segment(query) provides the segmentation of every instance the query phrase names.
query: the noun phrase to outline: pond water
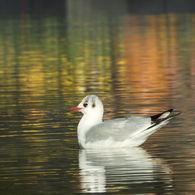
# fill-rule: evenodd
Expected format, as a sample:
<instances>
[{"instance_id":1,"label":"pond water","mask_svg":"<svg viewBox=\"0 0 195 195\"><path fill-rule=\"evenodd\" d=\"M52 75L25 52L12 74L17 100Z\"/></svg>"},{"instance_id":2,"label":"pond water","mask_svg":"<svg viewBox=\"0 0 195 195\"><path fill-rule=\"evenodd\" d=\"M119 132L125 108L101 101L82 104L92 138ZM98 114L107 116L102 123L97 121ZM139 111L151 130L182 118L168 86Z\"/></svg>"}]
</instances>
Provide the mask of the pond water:
<instances>
[{"instance_id":1,"label":"pond water","mask_svg":"<svg viewBox=\"0 0 195 195\"><path fill-rule=\"evenodd\" d=\"M0 120L0 190L2 195L14 194L72 194L76 193L141 194L195 194L195 97L195 13L143 14L142 15L130 14L121 4L120 11L114 3L112 12L108 13L85 6L77 12L70 6L66 16L55 16L47 13L38 15L24 14L0 16ZM136 148L96 150L80 150L77 141L76 127L81 115L77 113L69 113L68 109L77 105L87 94L97 94L103 102L105 107L105 120L136 115L151 115L172 108L182 111L182 114L173 119L170 123L151 136L143 146Z\"/></svg>"}]
</instances>

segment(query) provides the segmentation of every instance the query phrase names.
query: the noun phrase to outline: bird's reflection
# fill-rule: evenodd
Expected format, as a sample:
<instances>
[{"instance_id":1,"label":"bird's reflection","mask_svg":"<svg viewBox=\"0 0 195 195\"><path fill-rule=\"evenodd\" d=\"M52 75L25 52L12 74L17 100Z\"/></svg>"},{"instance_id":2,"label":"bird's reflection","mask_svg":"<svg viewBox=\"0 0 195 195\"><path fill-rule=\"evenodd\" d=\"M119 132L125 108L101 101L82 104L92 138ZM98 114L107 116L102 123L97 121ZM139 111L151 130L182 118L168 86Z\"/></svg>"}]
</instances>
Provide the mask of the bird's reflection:
<instances>
[{"instance_id":1,"label":"bird's reflection","mask_svg":"<svg viewBox=\"0 0 195 195\"><path fill-rule=\"evenodd\" d=\"M136 148L131 148L109 149L96 149L80 150L79 155L80 179L82 192L94 193L110 191L114 192L120 189L131 188L139 188L139 190L143 187L145 192L147 188L148 189L153 189L156 187L155 184L162 184L162 189L164 185L165 186L171 186L171 171L169 167L163 160L155 158L151 156L143 149L138 147ZM120 184L120 187L117 185ZM145 184L143 186L141 184Z\"/></svg>"}]
</instances>

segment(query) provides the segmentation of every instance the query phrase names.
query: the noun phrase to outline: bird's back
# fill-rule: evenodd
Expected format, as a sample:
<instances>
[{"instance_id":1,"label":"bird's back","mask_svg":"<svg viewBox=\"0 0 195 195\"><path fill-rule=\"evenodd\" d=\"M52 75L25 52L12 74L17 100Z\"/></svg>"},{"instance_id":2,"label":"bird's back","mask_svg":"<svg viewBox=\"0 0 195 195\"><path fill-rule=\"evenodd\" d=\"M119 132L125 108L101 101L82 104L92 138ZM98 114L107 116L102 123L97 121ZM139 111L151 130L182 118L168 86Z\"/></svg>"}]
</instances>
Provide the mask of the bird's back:
<instances>
[{"instance_id":1,"label":"bird's back","mask_svg":"<svg viewBox=\"0 0 195 195\"><path fill-rule=\"evenodd\" d=\"M135 134L146 129L151 126L151 118L146 116L141 116L143 117L132 117L124 119L117 119L104 122L101 123L92 127L86 134L86 143L89 142L94 142L98 140L103 140L112 139L117 142L121 142L127 139L128 139Z\"/></svg>"}]
</instances>

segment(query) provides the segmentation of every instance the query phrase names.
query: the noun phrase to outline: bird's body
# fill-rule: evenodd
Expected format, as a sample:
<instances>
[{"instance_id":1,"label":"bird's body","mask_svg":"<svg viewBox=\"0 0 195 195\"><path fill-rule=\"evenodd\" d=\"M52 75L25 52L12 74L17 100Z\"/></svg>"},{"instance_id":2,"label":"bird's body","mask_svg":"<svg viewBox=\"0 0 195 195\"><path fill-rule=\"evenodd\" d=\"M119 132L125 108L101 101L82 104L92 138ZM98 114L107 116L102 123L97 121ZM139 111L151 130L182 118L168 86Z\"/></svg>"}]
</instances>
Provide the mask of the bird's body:
<instances>
[{"instance_id":1,"label":"bird's body","mask_svg":"<svg viewBox=\"0 0 195 195\"><path fill-rule=\"evenodd\" d=\"M145 142L149 136L159 129L163 126L167 124L172 117L177 115L181 113L173 114L175 115L170 115L173 110L171 109L159 114L152 116L133 116L128 118L111 120L102 123L103 113L103 105L101 101L97 96L93 95L87 95L81 102L78 106L71 109L73 111L79 111L83 113L83 116L80 121L78 125L77 131L78 137L78 141L81 148L109 148L132 147L139 146Z\"/></svg>"}]
</instances>

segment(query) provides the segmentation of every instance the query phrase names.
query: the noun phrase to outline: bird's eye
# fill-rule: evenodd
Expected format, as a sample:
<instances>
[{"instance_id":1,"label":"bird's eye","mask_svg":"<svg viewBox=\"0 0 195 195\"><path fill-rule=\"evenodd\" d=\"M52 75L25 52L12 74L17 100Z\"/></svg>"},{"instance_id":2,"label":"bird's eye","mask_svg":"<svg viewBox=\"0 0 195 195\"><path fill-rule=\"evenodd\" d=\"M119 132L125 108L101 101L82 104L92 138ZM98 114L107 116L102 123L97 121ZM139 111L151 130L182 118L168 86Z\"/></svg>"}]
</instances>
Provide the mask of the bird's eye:
<instances>
[{"instance_id":1,"label":"bird's eye","mask_svg":"<svg viewBox=\"0 0 195 195\"><path fill-rule=\"evenodd\" d=\"M86 107L89 105L86 103L84 103L83 106Z\"/></svg>"}]
</instances>

